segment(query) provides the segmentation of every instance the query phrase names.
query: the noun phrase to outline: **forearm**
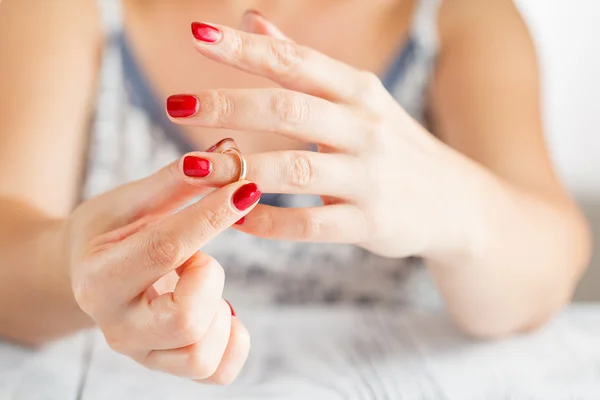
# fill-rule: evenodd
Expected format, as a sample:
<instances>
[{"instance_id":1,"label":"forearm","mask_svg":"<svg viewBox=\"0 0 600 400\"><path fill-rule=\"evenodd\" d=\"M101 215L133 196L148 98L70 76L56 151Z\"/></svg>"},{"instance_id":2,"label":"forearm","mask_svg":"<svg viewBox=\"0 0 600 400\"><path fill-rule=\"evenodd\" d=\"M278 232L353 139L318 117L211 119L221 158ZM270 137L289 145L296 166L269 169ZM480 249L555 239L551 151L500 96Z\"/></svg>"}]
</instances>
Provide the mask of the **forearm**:
<instances>
[{"instance_id":1,"label":"forearm","mask_svg":"<svg viewBox=\"0 0 600 400\"><path fill-rule=\"evenodd\" d=\"M474 163L464 160L457 170L454 181L456 196L452 203L457 211L451 223L462 243L461 251L451 251L449 247L429 256L428 265L451 314L463 330L476 336L493 337L530 329L544 322L569 300L577 281L588 262L590 254L590 239L586 222L577 209L568 199L555 200L548 196L530 194L505 182Z\"/></svg>"},{"instance_id":2,"label":"forearm","mask_svg":"<svg viewBox=\"0 0 600 400\"><path fill-rule=\"evenodd\" d=\"M5 200L0 200L0 337L28 344L40 344L68 334L74 331L91 325L91 321L79 308L74 300L70 286L64 248L62 221L48 218L44 214L21 202Z\"/></svg>"}]
</instances>

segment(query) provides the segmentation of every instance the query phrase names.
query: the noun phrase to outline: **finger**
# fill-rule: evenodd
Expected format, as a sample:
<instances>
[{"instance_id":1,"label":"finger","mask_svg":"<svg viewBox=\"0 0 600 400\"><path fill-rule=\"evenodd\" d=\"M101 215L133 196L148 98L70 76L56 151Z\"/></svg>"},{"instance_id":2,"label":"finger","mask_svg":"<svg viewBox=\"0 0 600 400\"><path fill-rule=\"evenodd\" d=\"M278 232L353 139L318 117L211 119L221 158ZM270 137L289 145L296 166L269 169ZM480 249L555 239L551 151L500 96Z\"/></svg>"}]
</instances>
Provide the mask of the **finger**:
<instances>
[{"instance_id":1,"label":"finger","mask_svg":"<svg viewBox=\"0 0 600 400\"><path fill-rule=\"evenodd\" d=\"M220 364L215 373L211 377L201 380L199 382L212 384L225 385L232 383L241 371L248 357L251 345L250 336L248 332L240 320L234 317L231 321L231 331L228 345Z\"/></svg>"},{"instance_id":2,"label":"finger","mask_svg":"<svg viewBox=\"0 0 600 400\"><path fill-rule=\"evenodd\" d=\"M196 40L194 42L198 51L209 58L249 73L268 78L286 88L335 101L354 103L360 100L362 95L374 85L386 92L373 74L364 73L348 65L309 48L288 41L261 35L247 33L220 25L210 25L202 23L192 23L192 32Z\"/></svg>"},{"instance_id":3,"label":"finger","mask_svg":"<svg viewBox=\"0 0 600 400\"><path fill-rule=\"evenodd\" d=\"M134 233L163 215L168 215L187 203L194 198L202 195L213 188L197 185L191 186L186 183L179 171L177 162L173 162L156 172L144 178L124 185L90 200L81 206L79 212L90 210L87 214L95 221L90 224L88 219L84 219L87 226L95 228L86 231L92 236L115 230L113 240L106 238L108 242L117 241ZM227 138L220 141L205 151L219 151L232 146L236 146L232 138Z\"/></svg>"},{"instance_id":4,"label":"finger","mask_svg":"<svg viewBox=\"0 0 600 400\"><path fill-rule=\"evenodd\" d=\"M220 264L211 257L201 252L197 252L178 269L179 278L173 291L161 294L152 286L139 296L120 309L119 322L118 326L103 327L107 341L114 350L127 355L147 355L149 349L170 349L188 346L202 339L207 332L221 302L224 283L224 271Z\"/></svg>"},{"instance_id":5,"label":"finger","mask_svg":"<svg viewBox=\"0 0 600 400\"><path fill-rule=\"evenodd\" d=\"M321 207L301 208L281 208L264 205L260 205L255 208L251 215L246 216L243 224L238 224L235 228L258 237L288 241L311 242L360 243L364 241L368 232L368 224L362 211L350 204L336 204Z\"/></svg>"},{"instance_id":6,"label":"finger","mask_svg":"<svg viewBox=\"0 0 600 400\"><path fill-rule=\"evenodd\" d=\"M98 274L106 280L115 297L113 301L124 298L132 300L149 287L160 278L182 264L217 235L252 210L260 198L262 192L256 184L241 180L216 190L207 195L199 201L168 217L156 225L137 233L114 245L109 252L103 255L103 264L113 266L102 271Z\"/></svg>"},{"instance_id":7,"label":"finger","mask_svg":"<svg viewBox=\"0 0 600 400\"><path fill-rule=\"evenodd\" d=\"M219 263L211 257L201 252L197 252L183 265L178 268L180 276L173 292L168 292L154 298L146 294L135 299L126 310L125 319L127 325L135 332L135 342L132 347L144 349L168 349L184 347L199 341L205 336L222 300L222 295L225 278L223 269ZM147 292L153 292L151 287Z\"/></svg>"},{"instance_id":8,"label":"finger","mask_svg":"<svg viewBox=\"0 0 600 400\"><path fill-rule=\"evenodd\" d=\"M305 94L283 89L266 88L262 89L231 89L207 90L193 94L179 94L170 96L165 104L170 120L176 124L235 130L276 133L288 137L310 143L324 144L338 149L358 151L364 148L368 130L368 119L360 117L359 112L348 107L333 103L323 99Z\"/></svg>"},{"instance_id":9,"label":"finger","mask_svg":"<svg viewBox=\"0 0 600 400\"><path fill-rule=\"evenodd\" d=\"M222 360L230 339L232 320L231 312L227 303L223 300L221 300L218 310L206 334L201 341L197 342L185 347L167 350L153 350L146 358L144 364L150 368L160 370L181 377L196 379L205 379L212 376L217 370Z\"/></svg>"},{"instance_id":10,"label":"finger","mask_svg":"<svg viewBox=\"0 0 600 400\"><path fill-rule=\"evenodd\" d=\"M280 30L275 25L256 10L249 10L243 15L241 29L246 32L264 35L283 40L294 42Z\"/></svg>"},{"instance_id":11,"label":"finger","mask_svg":"<svg viewBox=\"0 0 600 400\"><path fill-rule=\"evenodd\" d=\"M265 193L313 194L333 196L348 199L354 199L363 194L358 193L356 182L362 180L365 172L361 165L351 156L340 154L326 154L308 151L279 151L273 152L249 154L245 156L247 164L247 179L257 183ZM228 154L213 154L195 152L184 155L180 162L180 167L190 185L196 185L220 187L238 179L240 172L240 161L236 155ZM209 161L214 166L209 176L204 176L197 168Z\"/></svg>"},{"instance_id":12,"label":"finger","mask_svg":"<svg viewBox=\"0 0 600 400\"><path fill-rule=\"evenodd\" d=\"M141 225L159 216L171 213L192 199L205 193L208 189L198 186L191 186L183 179L178 169L178 163L174 162L148 177L126 184L83 203L75 212L84 217L77 219L84 225L89 229L81 230L91 237L123 227L141 218L146 218L138 224ZM131 230L131 226L124 229ZM120 232L125 236L125 232Z\"/></svg>"}]
</instances>

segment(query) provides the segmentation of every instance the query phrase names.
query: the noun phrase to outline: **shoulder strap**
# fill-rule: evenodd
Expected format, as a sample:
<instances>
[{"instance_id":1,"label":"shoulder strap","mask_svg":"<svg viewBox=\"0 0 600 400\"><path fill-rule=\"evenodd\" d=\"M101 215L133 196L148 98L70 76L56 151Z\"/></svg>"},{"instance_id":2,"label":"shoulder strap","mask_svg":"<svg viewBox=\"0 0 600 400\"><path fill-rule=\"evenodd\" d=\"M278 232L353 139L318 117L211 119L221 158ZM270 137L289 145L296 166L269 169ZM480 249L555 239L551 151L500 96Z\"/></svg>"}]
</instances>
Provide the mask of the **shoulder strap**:
<instances>
[{"instance_id":1,"label":"shoulder strap","mask_svg":"<svg viewBox=\"0 0 600 400\"><path fill-rule=\"evenodd\" d=\"M417 0L416 8L414 14L410 31L411 37L421 46L435 54L437 52L439 44L438 27L438 12L442 0Z\"/></svg>"},{"instance_id":2,"label":"shoulder strap","mask_svg":"<svg viewBox=\"0 0 600 400\"><path fill-rule=\"evenodd\" d=\"M111 36L120 31L122 26L122 19L121 0L96 0L100 14L101 19L104 32L107 36Z\"/></svg>"},{"instance_id":3,"label":"shoulder strap","mask_svg":"<svg viewBox=\"0 0 600 400\"><path fill-rule=\"evenodd\" d=\"M437 24L439 7L442 0L417 0L410 28L407 46L398 62L402 66L397 69L401 71L392 79L388 85L390 92L409 114L422 123L426 124L427 102L427 92L431 79L439 49L438 28Z\"/></svg>"}]
</instances>

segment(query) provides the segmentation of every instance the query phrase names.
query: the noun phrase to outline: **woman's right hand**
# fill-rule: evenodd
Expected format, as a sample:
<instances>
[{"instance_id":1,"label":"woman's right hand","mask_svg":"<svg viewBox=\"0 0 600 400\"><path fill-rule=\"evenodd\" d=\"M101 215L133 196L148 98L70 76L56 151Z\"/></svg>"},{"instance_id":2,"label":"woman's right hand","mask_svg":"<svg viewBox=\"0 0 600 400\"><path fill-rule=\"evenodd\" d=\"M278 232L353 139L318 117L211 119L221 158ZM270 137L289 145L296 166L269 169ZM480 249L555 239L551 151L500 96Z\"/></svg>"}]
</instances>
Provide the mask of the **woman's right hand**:
<instances>
[{"instance_id":1,"label":"woman's right hand","mask_svg":"<svg viewBox=\"0 0 600 400\"><path fill-rule=\"evenodd\" d=\"M247 357L250 345L249 334L222 296L225 271L215 259L199 251L201 247L245 215L257 204L261 193L257 185L246 181L235 182L209 193L199 201L174 214L174 212L207 190L186 184L177 162L146 178L123 186L81 204L74 212L65 231L73 292L78 305L97 323L111 348L132 358L146 367L205 382L223 384L231 382L239 373Z\"/></svg>"}]
</instances>

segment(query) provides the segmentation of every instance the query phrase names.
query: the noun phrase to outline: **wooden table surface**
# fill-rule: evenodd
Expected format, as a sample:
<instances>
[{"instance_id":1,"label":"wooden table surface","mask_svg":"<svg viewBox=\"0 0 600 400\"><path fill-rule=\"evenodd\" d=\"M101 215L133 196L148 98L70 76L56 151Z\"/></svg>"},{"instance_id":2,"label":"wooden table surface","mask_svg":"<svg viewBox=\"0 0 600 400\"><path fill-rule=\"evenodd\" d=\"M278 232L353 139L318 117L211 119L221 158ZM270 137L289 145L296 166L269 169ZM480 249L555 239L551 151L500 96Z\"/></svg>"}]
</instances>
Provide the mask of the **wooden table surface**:
<instances>
[{"instance_id":1,"label":"wooden table surface","mask_svg":"<svg viewBox=\"0 0 600 400\"><path fill-rule=\"evenodd\" d=\"M86 400L153 399L337 399L361 400L376 399L478 400L485 399L518 400L600 400L600 306L572 306L539 332L499 342L471 342L456 331L443 313L419 310L396 311L377 309L293 308L238 310L254 338L251 356L241 377L230 387L205 386L145 369L127 358L111 351L98 331L83 332L37 351L0 342L0 399L82 399Z\"/></svg>"}]
</instances>

